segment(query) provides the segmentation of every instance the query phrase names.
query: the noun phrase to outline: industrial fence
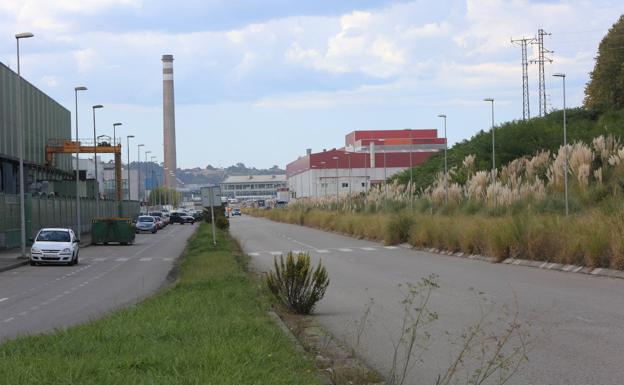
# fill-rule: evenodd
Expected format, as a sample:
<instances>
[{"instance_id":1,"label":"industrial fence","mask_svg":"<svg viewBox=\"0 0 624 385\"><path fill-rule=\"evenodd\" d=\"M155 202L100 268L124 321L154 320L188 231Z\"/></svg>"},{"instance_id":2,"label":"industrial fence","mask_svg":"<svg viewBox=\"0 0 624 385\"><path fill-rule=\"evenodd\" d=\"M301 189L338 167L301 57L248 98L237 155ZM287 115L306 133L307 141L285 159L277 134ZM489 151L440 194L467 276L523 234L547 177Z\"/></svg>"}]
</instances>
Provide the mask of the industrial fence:
<instances>
[{"instance_id":1,"label":"industrial fence","mask_svg":"<svg viewBox=\"0 0 624 385\"><path fill-rule=\"evenodd\" d=\"M69 227L77 231L76 214L76 198L67 197L25 196L26 238L32 237L42 227ZM19 195L5 194L0 193L0 249L18 247L20 246L20 212ZM113 200L99 200L100 217L127 217L135 217L139 211L139 201L125 201L117 202ZM81 234L90 232L91 226L91 220L97 216L96 203L95 199L82 198L80 203L81 217Z\"/></svg>"}]
</instances>

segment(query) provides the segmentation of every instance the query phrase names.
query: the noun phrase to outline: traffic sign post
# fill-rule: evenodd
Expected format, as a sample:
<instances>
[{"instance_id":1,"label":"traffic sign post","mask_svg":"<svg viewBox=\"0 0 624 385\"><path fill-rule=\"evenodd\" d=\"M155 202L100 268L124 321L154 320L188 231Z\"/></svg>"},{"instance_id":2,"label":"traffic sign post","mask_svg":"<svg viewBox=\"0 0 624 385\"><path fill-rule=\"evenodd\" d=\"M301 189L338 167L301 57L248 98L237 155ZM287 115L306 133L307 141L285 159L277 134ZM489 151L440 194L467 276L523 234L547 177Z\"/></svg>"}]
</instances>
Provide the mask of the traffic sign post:
<instances>
[{"instance_id":1,"label":"traffic sign post","mask_svg":"<svg viewBox=\"0 0 624 385\"><path fill-rule=\"evenodd\" d=\"M214 207L221 207L221 190L219 186L214 186L210 187L201 187L201 193L202 203L203 207L210 207L211 213L212 232L213 238L213 245L217 246L216 245L216 232L214 212Z\"/></svg>"}]
</instances>

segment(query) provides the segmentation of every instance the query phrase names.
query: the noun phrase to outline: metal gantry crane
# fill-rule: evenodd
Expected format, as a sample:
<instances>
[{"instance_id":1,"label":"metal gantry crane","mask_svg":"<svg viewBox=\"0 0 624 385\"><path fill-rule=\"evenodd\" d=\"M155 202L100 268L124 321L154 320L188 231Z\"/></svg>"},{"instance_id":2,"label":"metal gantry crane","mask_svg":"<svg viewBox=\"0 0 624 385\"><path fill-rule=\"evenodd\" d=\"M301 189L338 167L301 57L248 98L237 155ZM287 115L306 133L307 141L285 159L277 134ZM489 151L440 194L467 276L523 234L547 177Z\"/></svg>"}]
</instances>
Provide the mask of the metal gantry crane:
<instances>
[{"instance_id":1,"label":"metal gantry crane","mask_svg":"<svg viewBox=\"0 0 624 385\"><path fill-rule=\"evenodd\" d=\"M114 153L115 169L115 176L116 200L122 201L122 185L121 162L121 144L111 145L110 141L99 141L95 143L91 140L79 141L63 140L50 140L46 146L46 165L50 167L54 166L54 154L67 154L84 153L97 154L101 153L106 154Z\"/></svg>"}]
</instances>

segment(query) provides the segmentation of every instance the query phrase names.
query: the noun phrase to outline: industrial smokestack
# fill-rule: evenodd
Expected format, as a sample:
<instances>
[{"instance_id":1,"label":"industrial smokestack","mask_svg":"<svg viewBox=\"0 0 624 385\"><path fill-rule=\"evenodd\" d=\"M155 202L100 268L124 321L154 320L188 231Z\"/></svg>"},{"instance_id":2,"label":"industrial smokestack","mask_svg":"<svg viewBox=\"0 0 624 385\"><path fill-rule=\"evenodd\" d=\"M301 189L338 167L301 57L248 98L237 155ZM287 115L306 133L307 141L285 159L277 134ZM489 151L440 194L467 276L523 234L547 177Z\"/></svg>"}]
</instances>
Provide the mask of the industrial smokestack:
<instances>
[{"instance_id":1,"label":"industrial smokestack","mask_svg":"<svg viewBox=\"0 0 624 385\"><path fill-rule=\"evenodd\" d=\"M173 71L173 55L162 55L163 69L163 121L164 143L164 181L166 186L175 188L176 182L175 176L169 175L169 170L175 172L177 168L176 151L175 126L175 111L174 94Z\"/></svg>"}]
</instances>

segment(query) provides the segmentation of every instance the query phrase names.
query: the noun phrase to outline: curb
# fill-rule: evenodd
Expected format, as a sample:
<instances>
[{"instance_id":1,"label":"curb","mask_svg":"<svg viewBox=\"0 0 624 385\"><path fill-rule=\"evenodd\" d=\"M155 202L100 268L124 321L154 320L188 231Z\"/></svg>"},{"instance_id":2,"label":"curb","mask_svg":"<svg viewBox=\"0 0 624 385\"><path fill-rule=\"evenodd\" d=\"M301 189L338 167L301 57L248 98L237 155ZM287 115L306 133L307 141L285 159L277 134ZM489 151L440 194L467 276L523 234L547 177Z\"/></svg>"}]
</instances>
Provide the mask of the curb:
<instances>
[{"instance_id":1,"label":"curb","mask_svg":"<svg viewBox=\"0 0 624 385\"><path fill-rule=\"evenodd\" d=\"M13 263L12 263L2 266L0 266L0 272L2 272L14 269L28 264L30 262L27 260L17 260Z\"/></svg>"},{"instance_id":2,"label":"curb","mask_svg":"<svg viewBox=\"0 0 624 385\"><path fill-rule=\"evenodd\" d=\"M624 271L605 268L594 268L576 265L555 263L540 261L512 258L507 258L501 262L497 262L495 258L474 254L465 254L461 252L452 252L431 248L417 248L405 243L398 246L403 248L427 252L431 253L481 261L492 263L499 263L510 265L529 267L571 273L575 273L603 277L624 279Z\"/></svg>"}]
</instances>

